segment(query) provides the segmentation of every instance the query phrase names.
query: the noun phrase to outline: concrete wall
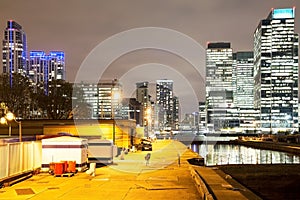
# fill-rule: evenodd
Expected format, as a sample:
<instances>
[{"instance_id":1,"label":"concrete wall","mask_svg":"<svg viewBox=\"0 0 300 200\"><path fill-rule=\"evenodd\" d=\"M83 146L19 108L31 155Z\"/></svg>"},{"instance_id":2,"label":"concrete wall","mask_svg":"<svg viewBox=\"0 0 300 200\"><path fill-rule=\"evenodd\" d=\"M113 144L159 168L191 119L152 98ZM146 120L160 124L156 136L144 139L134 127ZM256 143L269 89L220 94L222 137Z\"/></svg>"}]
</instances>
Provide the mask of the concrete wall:
<instances>
[{"instance_id":1,"label":"concrete wall","mask_svg":"<svg viewBox=\"0 0 300 200\"><path fill-rule=\"evenodd\" d=\"M98 136L104 139L113 140L113 136L115 136L115 142L117 146L122 147L128 147L135 143L136 131L136 124L134 120L120 120L116 119L116 120L60 120L26 120L22 121L22 136L47 135L56 135L59 133L67 133L78 136ZM9 124L5 125L0 124L0 136L8 136L9 130ZM11 123L12 136L19 136L19 128L17 123Z\"/></svg>"}]
</instances>

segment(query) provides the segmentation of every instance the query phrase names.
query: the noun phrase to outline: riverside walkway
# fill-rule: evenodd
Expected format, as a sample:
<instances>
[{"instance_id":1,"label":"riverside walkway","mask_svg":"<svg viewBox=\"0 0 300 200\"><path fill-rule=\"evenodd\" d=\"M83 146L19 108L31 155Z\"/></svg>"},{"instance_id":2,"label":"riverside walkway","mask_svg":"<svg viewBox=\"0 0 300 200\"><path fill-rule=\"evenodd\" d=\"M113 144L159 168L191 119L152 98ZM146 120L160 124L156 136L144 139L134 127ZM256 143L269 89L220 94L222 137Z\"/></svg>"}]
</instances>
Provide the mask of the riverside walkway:
<instances>
[{"instance_id":1,"label":"riverside walkway","mask_svg":"<svg viewBox=\"0 0 300 200\"><path fill-rule=\"evenodd\" d=\"M203 191L198 192L199 184L197 187L191 173L195 168L187 162L187 159L198 157L197 155L180 142L169 140L159 140L153 143L153 149L149 163L147 166L144 157L148 152L131 152L126 155L122 161L119 157L114 159L114 164L109 166L100 167L96 169L96 176L91 176L83 172L79 172L71 177L55 177L47 173L42 173L35 175L24 181L11 186L0 189L0 200L24 199L37 200L47 199L94 200L102 199L109 200L170 199L204 199ZM215 173L213 169L202 167L196 167L198 172L205 181L212 186L211 189L216 189L216 195L217 199L247 199L239 191L229 190L220 185L229 185L226 181ZM178 161L178 155L180 155L180 164Z\"/></svg>"}]
</instances>

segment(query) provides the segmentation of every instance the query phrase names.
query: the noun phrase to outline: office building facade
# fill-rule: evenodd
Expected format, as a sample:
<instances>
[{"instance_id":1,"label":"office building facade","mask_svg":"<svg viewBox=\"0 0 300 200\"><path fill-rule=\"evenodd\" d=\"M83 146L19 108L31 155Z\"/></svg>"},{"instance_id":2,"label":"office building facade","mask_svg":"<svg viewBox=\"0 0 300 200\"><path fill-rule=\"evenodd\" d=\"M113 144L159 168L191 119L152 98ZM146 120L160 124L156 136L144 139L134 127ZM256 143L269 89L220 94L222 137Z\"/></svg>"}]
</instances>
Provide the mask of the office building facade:
<instances>
[{"instance_id":1,"label":"office building facade","mask_svg":"<svg viewBox=\"0 0 300 200\"><path fill-rule=\"evenodd\" d=\"M234 87L235 91L234 96L234 103L236 107L241 108L253 108L253 97L254 99L253 91L254 87L253 70L253 52L237 52L233 54L234 70Z\"/></svg>"},{"instance_id":2,"label":"office building facade","mask_svg":"<svg viewBox=\"0 0 300 200\"><path fill-rule=\"evenodd\" d=\"M218 131L225 127L230 126L235 126L230 124L233 122L230 110L234 107L233 92L234 94L233 77L233 54L232 49L230 43L224 42L219 42L215 43L208 43L206 51L206 101L207 123L207 128L211 131Z\"/></svg>"},{"instance_id":3,"label":"office building facade","mask_svg":"<svg viewBox=\"0 0 300 200\"><path fill-rule=\"evenodd\" d=\"M90 118L95 119L122 119L122 86L118 80L114 79L115 80L103 80L98 83L77 83L74 85L83 91L83 98L87 105L87 109L91 109L91 114Z\"/></svg>"},{"instance_id":4,"label":"office building facade","mask_svg":"<svg viewBox=\"0 0 300 200\"><path fill-rule=\"evenodd\" d=\"M254 89L254 107L260 110L260 127L263 132L267 132L276 133L282 131L292 131L298 128L298 43L298 34L295 33L295 8L286 8L284 9L272 9L267 18L260 21L254 33L254 78L255 82Z\"/></svg>"}]
</instances>

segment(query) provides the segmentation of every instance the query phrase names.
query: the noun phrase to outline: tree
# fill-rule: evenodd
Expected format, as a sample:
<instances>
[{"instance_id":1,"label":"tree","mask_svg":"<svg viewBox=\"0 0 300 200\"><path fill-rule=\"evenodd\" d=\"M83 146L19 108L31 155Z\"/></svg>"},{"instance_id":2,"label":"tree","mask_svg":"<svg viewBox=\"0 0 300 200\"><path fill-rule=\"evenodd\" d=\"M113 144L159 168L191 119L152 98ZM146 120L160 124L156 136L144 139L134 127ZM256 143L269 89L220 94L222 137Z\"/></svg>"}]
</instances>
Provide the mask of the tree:
<instances>
[{"instance_id":1,"label":"tree","mask_svg":"<svg viewBox=\"0 0 300 200\"><path fill-rule=\"evenodd\" d=\"M70 111L68 119L91 119L92 115L92 106L87 103L86 102L84 99L84 91L79 87L74 85L73 88L72 104L73 108L71 112Z\"/></svg>"},{"instance_id":2,"label":"tree","mask_svg":"<svg viewBox=\"0 0 300 200\"><path fill-rule=\"evenodd\" d=\"M16 117L24 118L28 118L30 115L30 109L29 109L31 102L31 96L33 92L32 88L30 87L30 83L29 79L19 74L12 74L12 82L10 82L10 78L8 74L4 74L0 75L0 101L5 103L6 104L10 111L14 113Z\"/></svg>"},{"instance_id":3,"label":"tree","mask_svg":"<svg viewBox=\"0 0 300 200\"><path fill-rule=\"evenodd\" d=\"M49 119L67 119L69 115L69 114L72 110L72 84L69 83L62 80L55 80L51 82L49 82L48 89L38 89L37 92L38 105L40 106L42 110L46 111L48 120Z\"/></svg>"}]
</instances>

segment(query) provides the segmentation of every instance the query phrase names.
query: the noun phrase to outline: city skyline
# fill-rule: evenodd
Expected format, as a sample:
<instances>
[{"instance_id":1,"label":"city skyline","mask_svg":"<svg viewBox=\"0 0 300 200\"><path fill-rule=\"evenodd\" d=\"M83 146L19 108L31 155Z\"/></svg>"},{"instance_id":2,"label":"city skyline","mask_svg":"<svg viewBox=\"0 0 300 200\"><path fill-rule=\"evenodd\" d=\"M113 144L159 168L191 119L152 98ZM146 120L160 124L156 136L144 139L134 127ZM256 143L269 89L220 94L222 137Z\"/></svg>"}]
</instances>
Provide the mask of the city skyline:
<instances>
[{"instance_id":1,"label":"city skyline","mask_svg":"<svg viewBox=\"0 0 300 200\"><path fill-rule=\"evenodd\" d=\"M252 50L253 44L253 33L259 20L266 17L265 14L275 7L300 7L300 2L294 1L261 1L257 0L249 2L243 2L232 0L228 1L200 2L190 1L183 3L181 1L149 2L144 1L134 2L124 1L120 2L116 1L105 2L101 1L75 2L70 5L64 2L53 1L41 9L40 5L37 1L23 2L13 2L4 0L0 9L0 27L4 28L7 20L13 19L22 25L28 37L28 50L37 50L42 49L48 52L52 50L60 50L66 52L67 58L67 80L72 82L81 63L91 50L99 43L109 37L120 32L139 27L162 27L176 30L188 35L205 47L208 41L227 41L231 43L234 51L247 51ZM132 60L125 59L125 62L134 65ZM296 32L300 32L298 23L296 25ZM155 13L149 12L155 9ZM239 27L239 31L236 31L236 27ZM0 37L3 38L2 31ZM55 12L55 16L51 13Z\"/></svg>"},{"instance_id":2,"label":"city skyline","mask_svg":"<svg viewBox=\"0 0 300 200\"><path fill-rule=\"evenodd\" d=\"M253 34L259 20L267 17L266 14L273 8L300 6L296 1L254 1L241 3L232 0L230 1L198 2L192 1L185 3L178 1L173 1L160 3L156 2L139 2L130 4L125 1L119 2L115 1L102 3L101 1L75 2L71 7L62 1L57 8L55 1L44 9L39 9L38 4L33 1L26 4L22 3L13 4L3 1L0 17L0 24L12 18L22 25L27 36L28 50L42 50L46 52L53 50L60 50L66 53L66 69L67 73L66 80L72 82L79 68L86 57L98 44L115 34L135 28L146 27L161 27L177 31L190 37L203 47L203 52L199 52L199 60L202 60L201 70L205 70L205 61L204 52L207 42L230 42L234 52L241 51L253 51ZM131 92L134 87L134 83L145 80L152 82L158 79L171 79L178 83L176 87L182 87L176 91L176 96L179 96L183 104L189 105L190 109L184 109L186 113L195 111L197 107L196 100L203 101L205 97L204 87L205 82L194 76L190 64L177 55L155 49L144 49L129 52L115 59L105 71L102 78L107 80L117 78L122 82L128 82L128 76L133 83L129 86L124 84L125 90ZM298 24L296 19L295 32L300 32ZM142 68L132 74L133 68ZM182 79L182 75L189 78L189 81ZM33 9L38 17L32 17ZM137 72L148 72L140 74L136 77ZM56 16L50 15L55 10ZM183 74L182 69L186 70Z\"/></svg>"}]
</instances>

